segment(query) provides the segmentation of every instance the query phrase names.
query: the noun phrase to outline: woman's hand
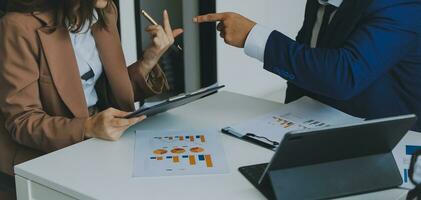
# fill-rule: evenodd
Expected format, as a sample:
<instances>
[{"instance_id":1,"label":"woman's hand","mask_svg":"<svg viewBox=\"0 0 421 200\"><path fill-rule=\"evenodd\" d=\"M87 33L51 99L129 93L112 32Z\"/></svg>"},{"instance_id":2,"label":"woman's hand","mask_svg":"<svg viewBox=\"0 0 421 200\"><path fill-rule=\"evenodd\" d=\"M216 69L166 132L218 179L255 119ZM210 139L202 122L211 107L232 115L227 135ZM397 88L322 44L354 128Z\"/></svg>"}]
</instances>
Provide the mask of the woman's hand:
<instances>
[{"instance_id":1,"label":"woman's hand","mask_svg":"<svg viewBox=\"0 0 421 200\"><path fill-rule=\"evenodd\" d=\"M100 139L113 141L117 141L128 128L133 125L144 120L147 117L143 116L135 118L127 119L122 118L130 113L111 108L108 109L95 115L87 120L85 124L85 137L90 138L96 138Z\"/></svg>"},{"instance_id":2,"label":"woman's hand","mask_svg":"<svg viewBox=\"0 0 421 200\"><path fill-rule=\"evenodd\" d=\"M141 71L145 78L153 68L157 65L160 58L169 48L174 42L174 38L178 36L183 33L183 29L178 29L172 30L167 10L163 11L163 27L159 25L152 25L146 28L146 32L148 32L151 36L152 44L144 51L143 58L141 62Z\"/></svg>"}]
</instances>

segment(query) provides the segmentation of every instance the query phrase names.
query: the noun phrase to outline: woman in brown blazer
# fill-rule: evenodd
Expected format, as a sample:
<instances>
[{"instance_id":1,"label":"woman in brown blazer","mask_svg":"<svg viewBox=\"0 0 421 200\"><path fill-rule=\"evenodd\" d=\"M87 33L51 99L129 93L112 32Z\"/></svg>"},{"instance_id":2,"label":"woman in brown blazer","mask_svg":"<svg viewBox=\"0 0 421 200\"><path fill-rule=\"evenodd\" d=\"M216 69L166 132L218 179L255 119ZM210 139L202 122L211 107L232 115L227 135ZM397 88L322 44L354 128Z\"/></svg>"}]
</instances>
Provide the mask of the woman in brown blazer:
<instances>
[{"instance_id":1,"label":"woman in brown blazer","mask_svg":"<svg viewBox=\"0 0 421 200\"><path fill-rule=\"evenodd\" d=\"M0 172L13 177L13 166L23 162L82 141L88 138L96 138L108 140L117 140L128 127L141 121L145 118L123 119L119 118L133 111L135 102L160 93L168 87L165 76L157 63L160 58L173 43L176 36L182 33L181 29L172 30L165 10L163 26L150 26L146 30L151 36L151 45L145 51L142 59L127 67L125 62L117 28L117 9L111 0L9 0L9 12L0 19ZM74 46L81 35L89 42L90 37L94 45L79 41L78 46ZM82 67L93 67L87 74L81 74ZM93 85L87 99L88 79ZM82 55L86 48L91 50L92 56ZM94 67L90 66L96 61L101 64ZM93 99L95 105L88 105ZM85 34L91 31L91 35Z\"/></svg>"}]
</instances>

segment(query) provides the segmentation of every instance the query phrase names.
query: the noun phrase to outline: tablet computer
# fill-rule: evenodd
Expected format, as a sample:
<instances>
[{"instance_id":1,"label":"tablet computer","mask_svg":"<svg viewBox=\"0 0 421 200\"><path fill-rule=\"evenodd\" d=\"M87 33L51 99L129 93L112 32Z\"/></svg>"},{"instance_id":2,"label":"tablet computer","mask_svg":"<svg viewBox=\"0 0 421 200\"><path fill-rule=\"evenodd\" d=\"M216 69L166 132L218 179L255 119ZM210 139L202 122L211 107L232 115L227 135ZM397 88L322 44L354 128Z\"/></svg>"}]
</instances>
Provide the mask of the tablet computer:
<instances>
[{"instance_id":1,"label":"tablet computer","mask_svg":"<svg viewBox=\"0 0 421 200\"><path fill-rule=\"evenodd\" d=\"M417 120L415 115L400 116L367 121L355 124L343 125L317 129L310 129L291 132L286 135L269 163L240 167L239 171L264 195L269 199L328 199L362 193L388 189L402 184L402 179L394 158L391 152Z\"/></svg>"},{"instance_id":2,"label":"tablet computer","mask_svg":"<svg viewBox=\"0 0 421 200\"><path fill-rule=\"evenodd\" d=\"M220 85L222 86L214 86L206 88L201 89L197 91L191 93L179 95L168 99L164 102L160 104L150 107L146 108L142 108L124 117L125 118L132 118L144 115L148 116L152 116L172 109L177 107L182 106L195 101L212 94L216 92L220 89L225 87L225 85Z\"/></svg>"}]
</instances>

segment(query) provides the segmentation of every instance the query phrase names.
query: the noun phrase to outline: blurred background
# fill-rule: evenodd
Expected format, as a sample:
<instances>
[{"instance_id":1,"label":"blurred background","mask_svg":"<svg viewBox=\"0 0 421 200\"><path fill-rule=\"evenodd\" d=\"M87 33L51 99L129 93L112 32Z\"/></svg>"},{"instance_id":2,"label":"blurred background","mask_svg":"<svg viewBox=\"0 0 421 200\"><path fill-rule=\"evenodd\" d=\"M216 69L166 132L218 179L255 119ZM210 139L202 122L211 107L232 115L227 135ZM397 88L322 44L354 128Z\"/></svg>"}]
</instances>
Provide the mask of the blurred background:
<instances>
[{"instance_id":1,"label":"blurred background","mask_svg":"<svg viewBox=\"0 0 421 200\"><path fill-rule=\"evenodd\" d=\"M218 37L214 24L197 25L192 23L193 16L214 12L226 12L231 11L239 13L263 25L281 31L290 37L294 39L301 26L304 16L305 0L229 0L140 0L130 1L116 0L120 13L120 27L122 38L122 42L127 62L131 63L140 58L142 51L150 42L149 37L143 30L149 24L140 14L140 10L143 9L150 13L157 21L162 22L162 12L165 8L169 11L173 27L184 27L185 33L175 41L185 50L180 54L170 52L161 60L172 88L165 96L170 96L178 93L191 91L217 83L227 85L226 90L283 103L286 86L285 80L264 70L262 63L245 55L243 50L225 45L222 39Z\"/></svg>"},{"instance_id":2,"label":"blurred background","mask_svg":"<svg viewBox=\"0 0 421 200\"><path fill-rule=\"evenodd\" d=\"M304 17L305 0L228 0L136 0L132 1L122 0L114 0L120 11L120 20L119 25L122 43L127 63L131 64L141 57L143 49L150 43L149 35L144 32L145 27L150 24L140 14L140 10L143 9L150 13L157 21L162 22L162 12L165 8L169 11L173 27L181 27L185 29L185 33L177 39L176 43L183 47L184 51L180 53L169 52L164 57L161 62L172 89L161 97L154 97L160 99L180 93L192 91L217 83L227 85L226 90L279 102L283 102L285 94L286 84L281 78L264 70L262 63L245 55L243 50L225 45L216 33L215 24L204 24L199 26L192 23L192 18L197 15L215 12L227 12L231 11L239 13L265 26L281 31L293 39L298 32ZM0 0L0 11L5 5L4 0Z\"/></svg>"}]
</instances>

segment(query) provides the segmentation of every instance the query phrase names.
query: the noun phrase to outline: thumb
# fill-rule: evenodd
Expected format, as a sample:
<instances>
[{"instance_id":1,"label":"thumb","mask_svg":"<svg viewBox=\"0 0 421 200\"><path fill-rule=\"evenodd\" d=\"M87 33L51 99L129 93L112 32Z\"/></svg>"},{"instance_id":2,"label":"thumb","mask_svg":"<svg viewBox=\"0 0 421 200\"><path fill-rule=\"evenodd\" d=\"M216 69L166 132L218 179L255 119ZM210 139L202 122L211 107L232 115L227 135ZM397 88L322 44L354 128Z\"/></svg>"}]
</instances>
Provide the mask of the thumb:
<instances>
[{"instance_id":1,"label":"thumb","mask_svg":"<svg viewBox=\"0 0 421 200\"><path fill-rule=\"evenodd\" d=\"M140 122L146 119L147 118L144 114L143 116L140 116L135 118L129 119L129 123L130 125L128 126L131 126Z\"/></svg>"},{"instance_id":2,"label":"thumb","mask_svg":"<svg viewBox=\"0 0 421 200\"><path fill-rule=\"evenodd\" d=\"M113 116L119 118L121 118L126 116L131 113L123 111L120 110L117 110L117 111L113 113Z\"/></svg>"},{"instance_id":3,"label":"thumb","mask_svg":"<svg viewBox=\"0 0 421 200\"><path fill-rule=\"evenodd\" d=\"M178 28L180 29L176 29L172 31L173 33L173 37L175 38L182 34L184 31L185 30Z\"/></svg>"}]
</instances>

